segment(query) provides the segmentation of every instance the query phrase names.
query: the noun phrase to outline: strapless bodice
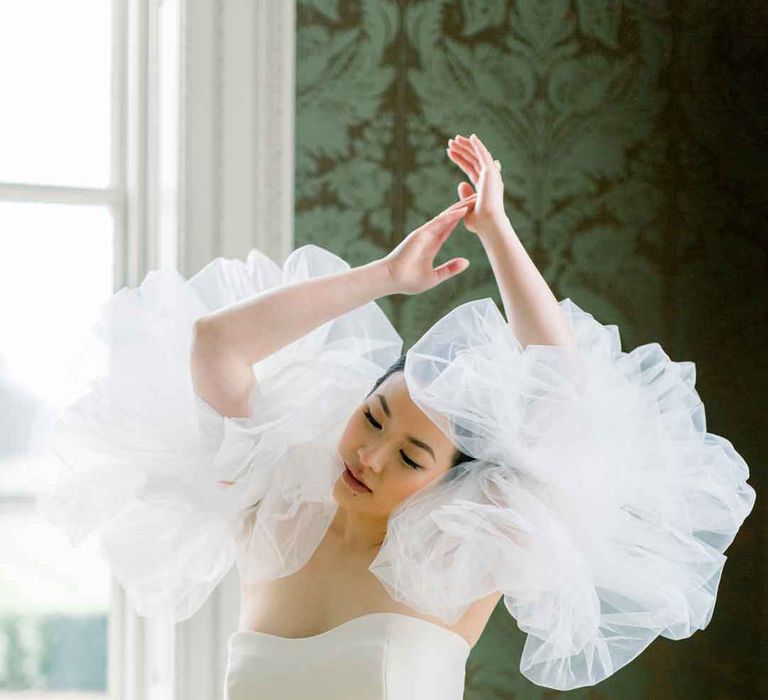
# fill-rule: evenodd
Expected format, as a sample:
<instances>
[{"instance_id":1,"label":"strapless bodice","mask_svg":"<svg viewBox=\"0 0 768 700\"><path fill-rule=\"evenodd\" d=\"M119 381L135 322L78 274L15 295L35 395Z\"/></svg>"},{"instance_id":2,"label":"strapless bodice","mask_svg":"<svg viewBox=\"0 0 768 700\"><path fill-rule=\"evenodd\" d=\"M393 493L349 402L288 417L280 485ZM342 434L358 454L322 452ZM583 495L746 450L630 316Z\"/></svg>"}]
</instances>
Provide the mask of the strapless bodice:
<instances>
[{"instance_id":1,"label":"strapless bodice","mask_svg":"<svg viewBox=\"0 0 768 700\"><path fill-rule=\"evenodd\" d=\"M382 612L367 614L347 621L325 632L310 637L290 638L253 631L238 631L230 635L228 664L225 682L225 700L253 700L264 697L285 700L397 700L461 700L463 696L466 661L471 650L469 643L458 633L426 620L401 613Z\"/></svg>"}]
</instances>

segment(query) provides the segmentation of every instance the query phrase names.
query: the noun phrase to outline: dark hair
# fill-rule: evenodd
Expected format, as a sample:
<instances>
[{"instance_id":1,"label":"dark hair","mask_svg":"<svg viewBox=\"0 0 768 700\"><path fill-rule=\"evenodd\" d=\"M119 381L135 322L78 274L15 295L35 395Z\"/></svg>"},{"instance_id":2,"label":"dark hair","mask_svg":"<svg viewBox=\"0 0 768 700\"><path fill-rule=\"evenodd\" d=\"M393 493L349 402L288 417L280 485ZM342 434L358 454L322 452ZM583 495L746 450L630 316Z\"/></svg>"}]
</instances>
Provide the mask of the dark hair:
<instances>
[{"instance_id":1,"label":"dark hair","mask_svg":"<svg viewBox=\"0 0 768 700\"><path fill-rule=\"evenodd\" d=\"M386 379L394 373L399 371L404 372L406 354L402 354L376 381L374 385L365 398L370 396ZM464 453L454 446L454 453L450 467L451 469L464 462L473 460L474 458Z\"/></svg>"}]
</instances>

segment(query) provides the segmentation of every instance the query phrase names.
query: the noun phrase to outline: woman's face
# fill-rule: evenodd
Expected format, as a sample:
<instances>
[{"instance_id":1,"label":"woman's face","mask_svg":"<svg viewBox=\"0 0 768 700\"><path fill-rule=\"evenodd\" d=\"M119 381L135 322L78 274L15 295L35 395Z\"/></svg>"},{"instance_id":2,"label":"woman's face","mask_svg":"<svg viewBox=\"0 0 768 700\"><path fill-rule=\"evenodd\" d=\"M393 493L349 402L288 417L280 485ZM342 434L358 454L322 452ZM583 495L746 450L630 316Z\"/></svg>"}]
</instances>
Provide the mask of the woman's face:
<instances>
[{"instance_id":1,"label":"woman's face","mask_svg":"<svg viewBox=\"0 0 768 700\"><path fill-rule=\"evenodd\" d=\"M334 486L333 495L340 507L366 515L385 518L406 498L446 472L450 468L455 450L453 443L410 398L403 372L399 371L392 374L368 397L357 407L348 422L339 444L339 453L348 467L371 491L355 491L347 482L343 473Z\"/></svg>"}]
</instances>

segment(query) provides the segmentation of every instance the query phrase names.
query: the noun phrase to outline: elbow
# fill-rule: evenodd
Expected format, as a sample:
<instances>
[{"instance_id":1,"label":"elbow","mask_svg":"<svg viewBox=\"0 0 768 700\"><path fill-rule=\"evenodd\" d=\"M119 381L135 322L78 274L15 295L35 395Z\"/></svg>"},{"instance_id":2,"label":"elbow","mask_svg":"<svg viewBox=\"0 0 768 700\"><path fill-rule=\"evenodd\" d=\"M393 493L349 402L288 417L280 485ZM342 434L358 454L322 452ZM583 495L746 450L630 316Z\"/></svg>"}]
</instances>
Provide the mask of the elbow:
<instances>
[{"instance_id":1,"label":"elbow","mask_svg":"<svg viewBox=\"0 0 768 700\"><path fill-rule=\"evenodd\" d=\"M197 347L203 343L209 344L214 335L215 329L209 317L201 317L193 323L192 340L193 347Z\"/></svg>"}]
</instances>

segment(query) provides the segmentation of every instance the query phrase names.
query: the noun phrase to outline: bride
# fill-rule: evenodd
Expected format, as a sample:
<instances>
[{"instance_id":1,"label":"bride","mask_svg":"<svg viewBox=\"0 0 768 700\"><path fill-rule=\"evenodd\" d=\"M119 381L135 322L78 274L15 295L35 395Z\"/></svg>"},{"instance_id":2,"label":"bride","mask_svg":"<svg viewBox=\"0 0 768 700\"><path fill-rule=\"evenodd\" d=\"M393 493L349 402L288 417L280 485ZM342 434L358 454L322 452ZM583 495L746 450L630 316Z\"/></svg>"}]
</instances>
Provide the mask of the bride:
<instances>
[{"instance_id":1,"label":"bride","mask_svg":"<svg viewBox=\"0 0 768 700\"><path fill-rule=\"evenodd\" d=\"M255 300L221 310L197 321L191 368L195 393L224 416L248 416L254 382L252 365L323 323L374 299L394 293L415 294L430 289L465 270L469 262L458 257L433 269L433 260L459 221L480 238L492 261L509 317L515 319L514 333L528 342L573 342L556 300L517 240L504 210L502 183L498 167L479 138L474 135L449 140L449 155L471 179L476 191L465 181L459 187L459 201L406 237L387 257L344 274L284 288ZM390 611L417 616L441 624L434 616L424 616L392 599L368 568L384 540L389 516L401 502L453 467L460 456L468 459L410 398L403 374L404 355L376 383L377 393L368 395L347 423L338 449L347 467L334 484L333 496L339 507L323 539L307 565L295 574L263 584L242 586L241 628L287 637L310 637L371 612ZM502 593L495 591L474 603L457 624L448 626L474 647Z\"/></svg>"},{"instance_id":2,"label":"bride","mask_svg":"<svg viewBox=\"0 0 768 700\"><path fill-rule=\"evenodd\" d=\"M678 640L708 626L728 548L756 500L745 462L726 439L706 432L693 362L672 362L657 342L623 353L615 326L601 324L569 299L557 300L525 251L504 210L500 166L476 134L449 140L448 156L470 179L458 186L459 201L416 229L383 258L354 268L319 245L301 246L281 267L254 248L245 261L217 258L187 281L175 271L153 270L137 289L122 288L103 308L93 331L94 355L84 351L85 392L58 416L53 451L64 467L59 483L40 501L39 513L65 530L73 546L98 528L100 548L138 614L177 622L193 616L236 562L241 594L239 629L230 636L224 694L228 700L256 697L400 700L463 698L465 664L500 599L527 636L519 671L538 685L564 690L598 683L629 663L659 635ZM489 298L463 303L440 319L403 355L400 336L375 301L383 296L426 292L466 270L470 261L458 257L433 268L434 259L459 222L479 238L495 276L507 318ZM89 363L107 347L110 363L105 373L95 373Z\"/></svg>"},{"instance_id":3,"label":"bride","mask_svg":"<svg viewBox=\"0 0 768 700\"><path fill-rule=\"evenodd\" d=\"M381 376L346 424L338 449L346 467L332 488L338 511L308 562L297 572L275 580L250 585L241 577L240 631L254 631L283 638L311 638L336 629L345 623L378 613L390 613L417 618L442 627L465 640L468 652L477 642L502 593L496 590L473 603L457 623L450 625L394 600L369 568L384 541L389 516L400 503L457 464L465 456L410 398L403 374L404 355ZM190 365L196 394L224 416L248 416L254 382L251 365L331 319L372 300L393 293L414 294L425 291L460 273L470 264L464 259L454 259L433 270L433 260L459 221L491 247L490 237L514 235L504 213L502 186L498 168L478 137L451 139L449 153L478 188L474 193L466 182L459 187L459 201L409 235L386 258L339 275L287 287L253 301L235 305L198 320ZM539 322L566 336L565 322L552 295L539 300L553 320ZM499 270L511 269L502 251L491 248ZM506 300L514 293L511 276L505 273ZM540 294L546 287L541 279L533 289Z\"/></svg>"}]
</instances>

